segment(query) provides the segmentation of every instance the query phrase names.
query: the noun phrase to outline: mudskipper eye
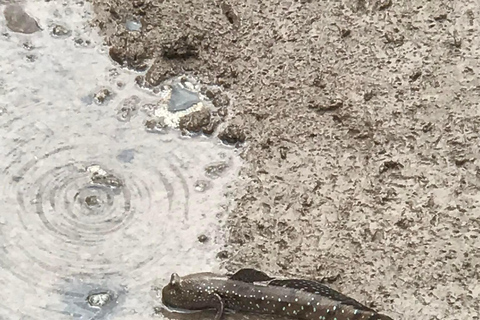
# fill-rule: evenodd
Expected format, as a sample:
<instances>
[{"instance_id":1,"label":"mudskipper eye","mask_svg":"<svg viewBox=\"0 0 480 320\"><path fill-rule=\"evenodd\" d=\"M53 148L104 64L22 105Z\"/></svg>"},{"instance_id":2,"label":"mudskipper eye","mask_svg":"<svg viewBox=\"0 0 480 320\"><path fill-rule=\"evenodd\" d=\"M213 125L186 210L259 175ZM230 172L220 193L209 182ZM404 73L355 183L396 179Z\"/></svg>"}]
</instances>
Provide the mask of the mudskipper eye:
<instances>
[{"instance_id":1,"label":"mudskipper eye","mask_svg":"<svg viewBox=\"0 0 480 320\"><path fill-rule=\"evenodd\" d=\"M181 280L180 276L178 274L174 273L171 276L170 281L170 285L173 287L175 287L179 285Z\"/></svg>"}]
</instances>

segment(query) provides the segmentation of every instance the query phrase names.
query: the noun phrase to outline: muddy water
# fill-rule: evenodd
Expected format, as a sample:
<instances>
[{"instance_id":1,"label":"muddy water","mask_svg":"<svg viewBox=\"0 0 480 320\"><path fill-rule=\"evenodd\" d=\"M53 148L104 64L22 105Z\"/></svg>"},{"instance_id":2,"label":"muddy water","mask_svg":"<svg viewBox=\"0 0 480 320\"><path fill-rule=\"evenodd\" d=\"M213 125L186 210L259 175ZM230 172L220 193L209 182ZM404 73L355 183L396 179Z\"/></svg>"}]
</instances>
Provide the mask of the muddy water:
<instances>
[{"instance_id":1,"label":"muddy water","mask_svg":"<svg viewBox=\"0 0 480 320\"><path fill-rule=\"evenodd\" d=\"M221 226L228 202L224 196L236 173L239 161L233 149L220 145L216 140L203 137L184 138L175 130L153 133L145 129L146 114L141 106L155 101L157 96L136 88L133 80L137 74L117 69L109 59L98 35L87 25L92 13L88 5L81 2L29 1L21 5L35 19L42 30L29 34L11 31L2 15L0 45L2 58L0 77L0 181L0 319L151 319L156 302L150 291L154 281L166 281L171 272L219 271L217 256L222 244ZM139 105L139 110L119 119L119 109L126 98ZM0 8L3 14L5 3Z\"/></svg>"}]
</instances>

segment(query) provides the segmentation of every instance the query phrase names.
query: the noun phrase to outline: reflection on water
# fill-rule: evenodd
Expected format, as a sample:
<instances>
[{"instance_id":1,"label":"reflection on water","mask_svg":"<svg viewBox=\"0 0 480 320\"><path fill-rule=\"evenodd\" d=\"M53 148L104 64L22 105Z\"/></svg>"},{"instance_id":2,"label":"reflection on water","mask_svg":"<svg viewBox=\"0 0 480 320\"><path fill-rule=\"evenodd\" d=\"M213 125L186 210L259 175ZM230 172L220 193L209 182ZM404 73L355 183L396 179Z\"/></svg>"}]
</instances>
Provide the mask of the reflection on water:
<instances>
[{"instance_id":1,"label":"reflection on water","mask_svg":"<svg viewBox=\"0 0 480 320\"><path fill-rule=\"evenodd\" d=\"M135 74L115 69L99 44L101 40L87 24L91 12L84 2L30 1L22 5L27 13L33 16L42 29L32 34L23 34L9 30L4 19L0 19L2 61L0 73L0 144L1 148L0 191L0 319L152 319L156 303L151 294L151 286L156 278L167 280L172 272L187 273L203 271L218 271L217 253L220 249L222 236L219 229L225 214L225 189L234 177L239 161L233 149L219 145L217 141L201 137L183 139L176 131L145 129L145 113L136 112L144 106L151 106L159 97L136 88L133 81Z\"/></svg>"}]
</instances>

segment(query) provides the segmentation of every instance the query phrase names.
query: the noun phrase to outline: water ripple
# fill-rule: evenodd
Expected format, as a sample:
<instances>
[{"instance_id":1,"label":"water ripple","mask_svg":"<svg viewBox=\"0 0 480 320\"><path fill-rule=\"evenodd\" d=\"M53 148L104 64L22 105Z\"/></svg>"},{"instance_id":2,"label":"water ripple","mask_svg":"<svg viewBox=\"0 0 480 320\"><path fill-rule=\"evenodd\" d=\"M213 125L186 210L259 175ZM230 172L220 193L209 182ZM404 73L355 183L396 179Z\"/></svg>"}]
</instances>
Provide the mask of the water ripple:
<instances>
[{"instance_id":1,"label":"water ripple","mask_svg":"<svg viewBox=\"0 0 480 320\"><path fill-rule=\"evenodd\" d=\"M123 143L116 147L111 143L93 151L88 145L66 145L55 148L48 147L59 142L37 134L36 141L10 140L17 146L2 159L5 167L0 173L2 181L11 181L2 185L1 199L8 211L8 215L1 225L0 244L0 264L2 269L21 282L20 287L66 294L59 289L59 283L67 283L73 278L87 279L89 283L100 282L107 278L114 284L129 283L129 286L143 286L163 272L169 272L174 269L158 270L159 274L154 273L155 266L168 265L167 258L175 265L181 263L178 258L191 256L199 258L204 252L192 253L188 247L193 245L201 227L207 228L216 218L211 213L209 219L204 218L211 208L197 209L194 216L190 215L191 197L198 178L205 178L206 173L201 171L215 158L222 157L222 153L212 152L210 143L196 144L197 150L202 150L203 155L194 153L192 149L170 145L170 151L160 154L156 150L128 143L138 154L130 164L120 161L114 156L122 151ZM195 192L196 200L208 201L209 195ZM4 280L5 274L0 271L0 281L12 282L12 278ZM195 141L182 141L193 146ZM155 164L150 164L153 157Z\"/></svg>"}]
</instances>

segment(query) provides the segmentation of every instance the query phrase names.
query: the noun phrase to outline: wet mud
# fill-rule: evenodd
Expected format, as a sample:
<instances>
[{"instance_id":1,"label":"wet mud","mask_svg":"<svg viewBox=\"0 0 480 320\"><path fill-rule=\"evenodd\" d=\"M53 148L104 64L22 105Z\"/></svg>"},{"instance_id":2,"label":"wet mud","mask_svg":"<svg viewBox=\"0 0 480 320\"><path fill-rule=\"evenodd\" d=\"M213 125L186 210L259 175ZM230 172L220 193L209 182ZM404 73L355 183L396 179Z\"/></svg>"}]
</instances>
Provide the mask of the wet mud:
<instances>
[{"instance_id":1,"label":"wet mud","mask_svg":"<svg viewBox=\"0 0 480 320\"><path fill-rule=\"evenodd\" d=\"M477 1L285 1L158 1L92 0L96 13L94 21L101 31L113 60L128 69L147 73L136 78L140 87L153 88L174 75L193 74L204 83L219 85L229 97L227 123L222 123L215 131L226 143L243 143L242 156L245 161L233 195L234 209L229 215L227 228L229 246L222 256L227 269L250 266L270 273L323 279L337 289L397 319L478 319L480 287L479 135L480 116L478 107L479 39L480 7Z\"/></svg>"}]
</instances>

